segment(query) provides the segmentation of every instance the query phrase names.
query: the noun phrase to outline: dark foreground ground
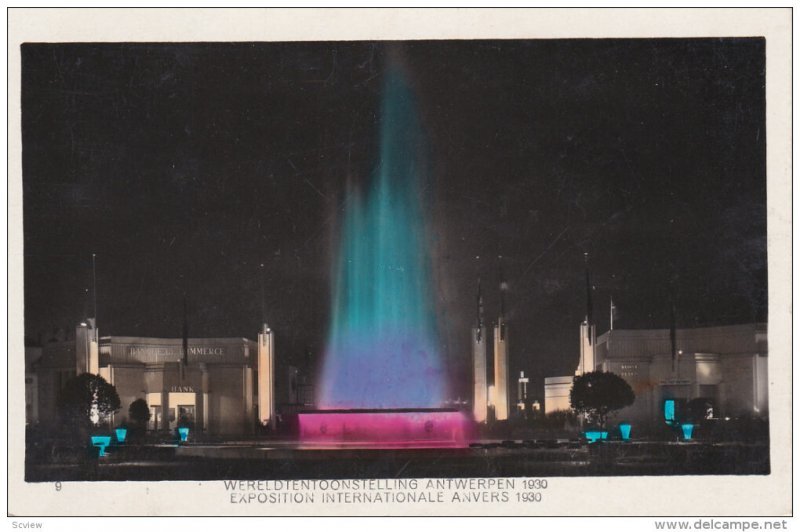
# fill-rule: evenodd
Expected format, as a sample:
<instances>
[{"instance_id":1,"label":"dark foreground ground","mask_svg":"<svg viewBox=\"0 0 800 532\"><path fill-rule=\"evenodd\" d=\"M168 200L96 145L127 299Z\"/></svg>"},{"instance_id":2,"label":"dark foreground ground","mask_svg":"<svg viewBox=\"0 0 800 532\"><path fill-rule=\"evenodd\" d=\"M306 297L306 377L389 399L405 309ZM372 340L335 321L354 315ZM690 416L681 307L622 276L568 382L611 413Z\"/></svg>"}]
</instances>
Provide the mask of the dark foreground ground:
<instances>
[{"instance_id":1,"label":"dark foreground ground","mask_svg":"<svg viewBox=\"0 0 800 532\"><path fill-rule=\"evenodd\" d=\"M596 476L654 475L758 475L770 473L768 444L677 442L608 442L590 445L579 441L522 442L486 443L463 449L384 449L304 448L288 442L248 442L208 444L122 446L109 449L107 456L96 458L84 449L53 449L46 453L30 453L26 461L26 482L79 481L171 480L401 478Z\"/></svg>"}]
</instances>

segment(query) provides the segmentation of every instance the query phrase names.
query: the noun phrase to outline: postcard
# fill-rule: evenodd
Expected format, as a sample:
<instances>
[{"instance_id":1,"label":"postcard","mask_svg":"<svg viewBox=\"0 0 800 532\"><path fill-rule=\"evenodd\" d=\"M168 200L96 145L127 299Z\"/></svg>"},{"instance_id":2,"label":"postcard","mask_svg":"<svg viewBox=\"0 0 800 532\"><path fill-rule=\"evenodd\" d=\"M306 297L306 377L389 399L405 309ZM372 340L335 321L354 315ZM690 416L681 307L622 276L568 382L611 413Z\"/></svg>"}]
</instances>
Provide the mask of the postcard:
<instances>
[{"instance_id":1,"label":"postcard","mask_svg":"<svg viewBox=\"0 0 800 532\"><path fill-rule=\"evenodd\" d=\"M12 9L9 14L9 194L10 324L9 513L15 516L493 515L770 516L791 514L791 240L791 11L787 9L189 9Z\"/></svg>"}]
</instances>

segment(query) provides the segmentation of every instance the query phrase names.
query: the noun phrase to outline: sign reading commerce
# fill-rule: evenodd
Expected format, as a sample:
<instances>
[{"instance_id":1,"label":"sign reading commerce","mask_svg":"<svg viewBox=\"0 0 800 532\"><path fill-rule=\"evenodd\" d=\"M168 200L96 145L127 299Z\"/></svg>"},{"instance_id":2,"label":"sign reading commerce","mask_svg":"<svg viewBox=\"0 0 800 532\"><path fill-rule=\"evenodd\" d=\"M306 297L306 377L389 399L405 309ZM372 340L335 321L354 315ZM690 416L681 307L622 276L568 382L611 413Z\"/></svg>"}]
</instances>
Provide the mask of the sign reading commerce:
<instances>
[{"instance_id":1,"label":"sign reading commerce","mask_svg":"<svg viewBox=\"0 0 800 532\"><path fill-rule=\"evenodd\" d=\"M126 348L127 360L158 364L168 362L175 362L180 361L183 357L183 349L181 345L170 346L138 345L131 345ZM223 346L190 346L188 349L188 355L191 363L200 362L222 362L229 358L225 355L233 355ZM237 353L240 358L242 353ZM233 350L237 352L240 350Z\"/></svg>"},{"instance_id":2,"label":"sign reading commerce","mask_svg":"<svg viewBox=\"0 0 800 532\"><path fill-rule=\"evenodd\" d=\"M172 359L183 355L183 351L182 347L170 346L129 346L128 353L131 358L139 358L154 359L165 358ZM225 356L225 349L222 347L188 347L188 354L191 356Z\"/></svg>"},{"instance_id":3,"label":"sign reading commerce","mask_svg":"<svg viewBox=\"0 0 800 532\"><path fill-rule=\"evenodd\" d=\"M106 357L106 363L117 364L139 363L160 365L165 363L180 362L184 356L183 343L182 339L163 338L125 337L107 337L101 339L100 354ZM203 338L201 339L189 339L187 349L188 363L193 364L203 363L218 364L236 364L249 363L249 353L255 349L254 342L243 338Z\"/></svg>"}]
</instances>

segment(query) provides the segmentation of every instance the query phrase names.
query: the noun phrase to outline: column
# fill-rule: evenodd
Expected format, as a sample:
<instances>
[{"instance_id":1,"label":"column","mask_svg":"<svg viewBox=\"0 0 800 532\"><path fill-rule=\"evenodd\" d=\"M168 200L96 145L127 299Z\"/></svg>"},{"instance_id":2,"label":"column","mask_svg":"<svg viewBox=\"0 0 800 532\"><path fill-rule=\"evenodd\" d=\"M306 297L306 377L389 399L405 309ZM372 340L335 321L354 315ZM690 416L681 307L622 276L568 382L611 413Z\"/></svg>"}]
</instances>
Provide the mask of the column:
<instances>
[{"instance_id":1,"label":"column","mask_svg":"<svg viewBox=\"0 0 800 532\"><path fill-rule=\"evenodd\" d=\"M502 316L496 325L494 332L494 369L495 405L495 417L497 421L507 420L509 415L508 406L509 401L508 384L508 361L507 338L507 327Z\"/></svg>"},{"instance_id":2,"label":"column","mask_svg":"<svg viewBox=\"0 0 800 532\"><path fill-rule=\"evenodd\" d=\"M244 412L244 432L247 434L252 434L254 427L253 404L253 370L249 367L244 367L243 370Z\"/></svg>"},{"instance_id":3,"label":"column","mask_svg":"<svg viewBox=\"0 0 800 532\"><path fill-rule=\"evenodd\" d=\"M91 330L86 322L82 322L76 329L75 342L76 375L78 375L89 372L89 347Z\"/></svg>"},{"instance_id":4,"label":"column","mask_svg":"<svg viewBox=\"0 0 800 532\"><path fill-rule=\"evenodd\" d=\"M99 331L96 327L90 330L90 337L88 357L88 372L95 375L99 375Z\"/></svg>"},{"instance_id":5,"label":"column","mask_svg":"<svg viewBox=\"0 0 800 532\"><path fill-rule=\"evenodd\" d=\"M200 362L199 367L201 375L201 381L200 388L195 391L195 403L196 407L195 416L195 431L199 433L204 431L206 428L204 421L204 413L206 409L205 399L202 386L202 375L205 370L205 364Z\"/></svg>"},{"instance_id":6,"label":"column","mask_svg":"<svg viewBox=\"0 0 800 532\"><path fill-rule=\"evenodd\" d=\"M161 396L162 423L161 429L169 431L169 392L162 389Z\"/></svg>"},{"instance_id":7,"label":"column","mask_svg":"<svg viewBox=\"0 0 800 532\"><path fill-rule=\"evenodd\" d=\"M273 333L265 323L258 337L258 410L259 420L262 425L269 425L274 431L276 422L274 411L274 346Z\"/></svg>"},{"instance_id":8,"label":"column","mask_svg":"<svg viewBox=\"0 0 800 532\"><path fill-rule=\"evenodd\" d=\"M483 423L487 421L487 377L485 329L477 326L473 330L472 348L473 354L473 415L476 422Z\"/></svg>"},{"instance_id":9,"label":"column","mask_svg":"<svg viewBox=\"0 0 800 532\"><path fill-rule=\"evenodd\" d=\"M576 371L576 377L586 373L595 371L595 358L596 330L594 325L583 321L580 327L580 357L578 369Z\"/></svg>"},{"instance_id":10,"label":"column","mask_svg":"<svg viewBox=\"0 0 800 532\"><path fill-rule=\"evenodd\" d=\"M209 394L209 372L206 364L200 364L201 376L201 392L200 396L203 407L202 412L198 417L202 424L203 430L210 431L209 420L210 409Z\"/></svg>"}]
</instances>

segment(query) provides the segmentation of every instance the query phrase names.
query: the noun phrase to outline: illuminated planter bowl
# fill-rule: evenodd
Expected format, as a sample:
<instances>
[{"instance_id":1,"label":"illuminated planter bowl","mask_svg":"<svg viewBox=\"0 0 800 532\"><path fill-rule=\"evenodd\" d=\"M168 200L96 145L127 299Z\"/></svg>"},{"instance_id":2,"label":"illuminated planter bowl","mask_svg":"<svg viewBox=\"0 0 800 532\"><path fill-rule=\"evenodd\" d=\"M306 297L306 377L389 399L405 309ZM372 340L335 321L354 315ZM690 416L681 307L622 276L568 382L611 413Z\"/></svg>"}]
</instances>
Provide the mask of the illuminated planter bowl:
<instances>
[{"instance_id":1,"label":"illuminated planter bowl","mask_svg":"<svg viewBox=\"0 0 800 532\"><path fill-rule=\"evenodd\" d=\"M127 429L125 428L118 428L115 430L117 442L121 444L125 442L127 434Z\"/></svg>"},{"instance_id":2,"label":"illuminated planter bowl","mask_svg":"<svg viewBox=\"0 0 800 532\"><path fill-rule=\"evenodd\" d=\"M594 443L601 440L606 440L608 436L608 431L586 431L584 434L585 438L590 442L588 443Z\"/></svg>"},{"instance_id":3,"label":"illuminated planter bowl","mask_svg":"<svg viewBox=\"0 0 800 532\"><path fill-rule=\"evenodd\" d=\"M673 424L675 421L675 400L666 400L664 403L664 419L667 424Z\"/></svg>"},{"instance_id":4,"label":"illuminated planter bowl","mask_svg":"<svg viewBox=\"0 0 800 532\"><path fill-rule=\"evenodd\" d=\"M189 434L190 430L188 427L179 427L178 430L179 435L181 443L182 442L186 442L188 439Z\"/></svg>"},{"instance_id":5,"label":"illuminated planter bowl","mask_svg":"<svg viewBox=\"0 0 800 532\"><path fill-rule=\"evenodd\" d=\"M685 440L691 440L692 438L694 426L693 424L681 424L682 433Z\"/></svg>"},{"instance_id":6,"label":"illuminated planter bowl","mask_svg":"<svg viewBox=\"0 0 800 532\"><path fill-rule=\"evenodd\" d=\"M421 448L432 447L466 447L471 433L472 424L469 418L464 412L450 409L354 409L352 410L329 410L302 412L298 414L299 435L301 441L306 443L339 445L353 447L402 448L407 447Z\"/></svg>"},{"instance_id":7,"label":"illuminated planter bowl","mask_svg":"<svg viewBox=\"0 0 800 532\"><path fill-rule=\"evenodd\" d=\"M600 440L606 440L608 435L608 431L588 431L584 433L584 434L589 443L594 443Z\"/></svg>"},{"instance_id":8,"label":"illuminated planter bowl","mask_svg":"<svg viewBox=\"0 0 800 532\"><path fill-rule=\"evenodd\" d=\"M111 436L91 436L92 445L99 448L99 456L105 456L105 449L110 445L111 441Z\"/></svg>"},{"instance_id":9,"label":"illuminated planter bowl","mask_svg":"<svg viewBox=\"0 0 800 532\"><path fill-rule=\"evenodd\" d=\"M631 429L631 425L627 423L624 423L619 425L620 435L622 439L622 440L627 441L630 439Z\"/></svg>"}]
</instances>

